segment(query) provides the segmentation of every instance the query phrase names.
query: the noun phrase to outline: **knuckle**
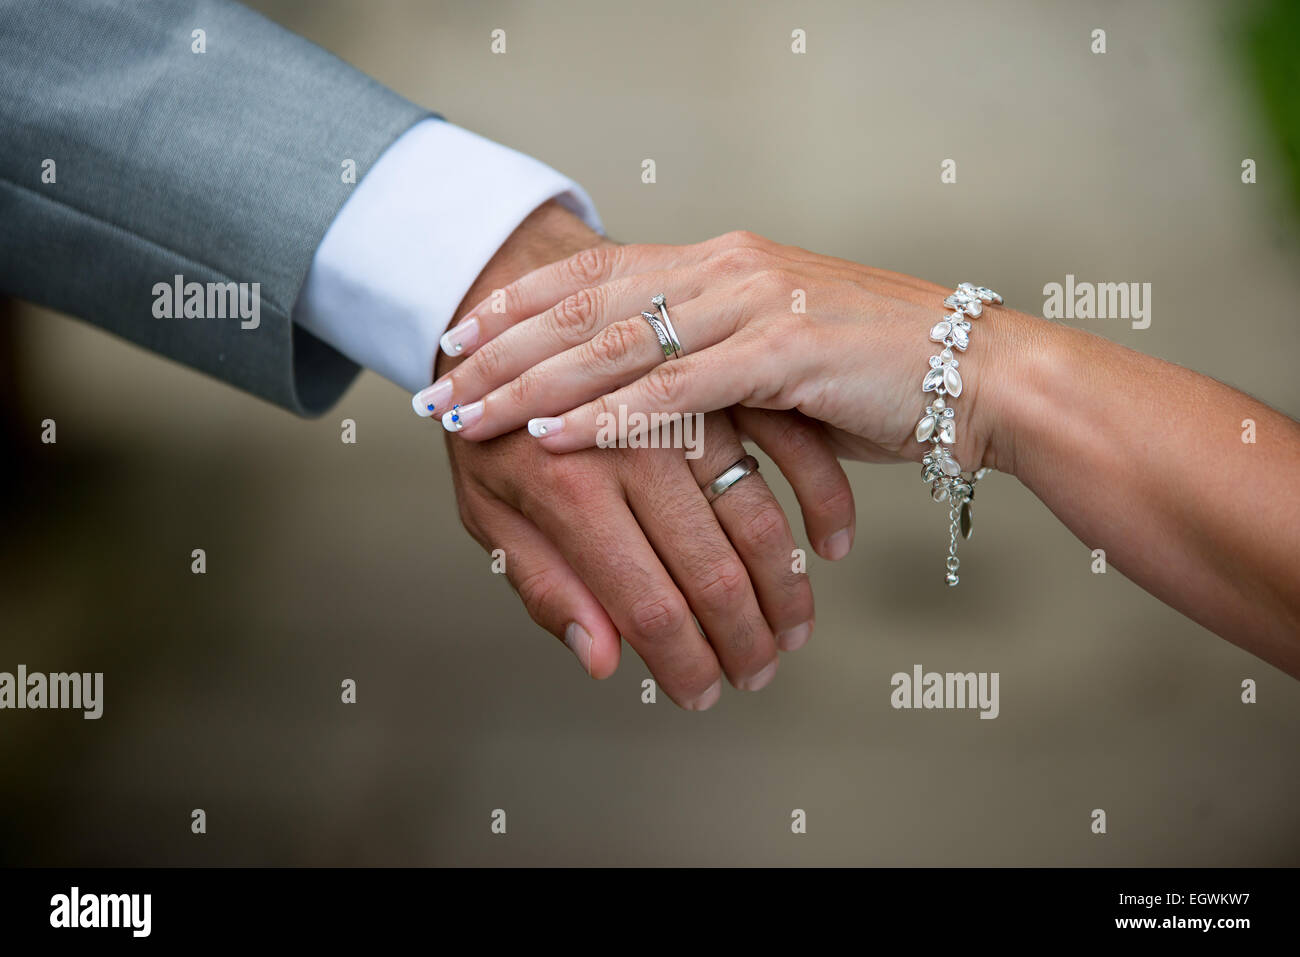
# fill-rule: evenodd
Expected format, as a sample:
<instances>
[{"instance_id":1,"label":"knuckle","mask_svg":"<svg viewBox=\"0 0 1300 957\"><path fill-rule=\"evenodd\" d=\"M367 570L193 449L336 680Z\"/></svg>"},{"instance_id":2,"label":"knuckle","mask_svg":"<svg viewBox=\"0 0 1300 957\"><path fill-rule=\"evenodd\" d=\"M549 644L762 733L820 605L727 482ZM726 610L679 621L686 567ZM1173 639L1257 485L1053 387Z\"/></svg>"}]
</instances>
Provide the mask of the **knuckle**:
<instances>
[{"instance_id":1,"label":"knuckle","mask_svg":"<svg viewBox=\"0 0 1300 957\"><path fill-rule=\"evenodd\" d=\"M566 264L567 271L571 278L585 284L593 284L602 280L607 274L613 259L612 250L617 247L598 246L582 250L570 257Z\"/></svg>"},{"instance_id":2,"label":"knuckle","mask_svg":"<svg viewBox=\"0 0 1300 957\"><path fill-rule=\"evenodd\" d=\"M546 626L545 617L555 598L560 587L559 577L549 569L543 569L520 577L514 584L515 588L531 617L540 625Z\"/></svg>"},{"instance_id":3,"label":"knuckle","mask_svg":"<svg viewBox=\"0 0 1300 957\"><path fill-rule=\"evenodd\" d=\"M644 378L646 393L652 401L668 407L675 407L683 396L686 385L686 375L675 362L667 362L656 367Z\"/></svg>"},{"instance_id":4,"label":"knuckle","mask_svg":"<svg viewBox=\"0 0 1300 957\"><path fill-rule=\"evenodd\" d=\"M511 405L517 407L526 407L537 391L535 367L523 372L513 379L509 381L505 387L507 398Z\"/></svg>"},{"instance_id":5,"label":"knuckle","mask_svg":"<svg viewBox=\"0 0 1300 957\"><path fill-rule=\"evenodd\" d=\"M688 612L685 606L680 600L661 594L652 593L636 601L629 612L632 626L636 635L648 643L658 643L668 641L680 634L687 622Z\"/></svg>"},{"instance_id":6,"label":"knuckle","mask_svg":"<svg viewBox=\"0 0 1300 957\"><path fill-rule=\"evenodd\" d=\"M818 452L821 440L818 434L814 432L812 428L796 418L792 418L781 431L778 438L779 445L784 448L789 457L804 464Z\"/></svg>"},{"instance_id":7,"label":"knuckle","mask_svg":"<svg viewBox=\"0 0 1300 957\"><path fill-rule=\"evenodd\" d=\"M797 284L795 277L786 268L770 266L758 271L754 277L755 281L764 292L778 291L784 295Z\"/></svg>"},{"instance_id":8,"label":"knuckle","mask_svg":"<svg viewBox=\"0 0 1300 957\"><path fill-rule=\"evenodd\" d=\"M604 495L609 487L607 474L603 469L591 468L591 461L570 463L568 459L576 457L572 455L551 456L551 461L544 461L542 466L548 469L548 486L565 502L589 503Z\"/></svg>"},{"instance_id":9,"label":"knuckle","mask_svg":"<svg viewBox=\"0 0 1300 957\"><path fill-rule=\"evenodd\" d=\"M748 577L743 567L733 561L724 561L706 570L698 580L699 601L707 608L714 611L729 611L736 608L747 596L748 588Z\"/></svg>"},{"instance_id":10,"label":"knuckle","mask_svg":"<svg viewBox=\"0 0 1300 957\"><path fill-rule=\"evenodd\" d=\"M845 481L838 481L830 487L820 491L814 502L814 507L819 513L839 515L852 514L855 506L854 498L851 487Z\"/></svg>"},{"instance_id":11,"label":"knuckle","mask_svg":"<svg viewBox=\"0 0 1300 957\"><path fill-rule=\"evenodd\" d=\"M525 301L519 283L513 282L496 290L489 300L489 308L492 312L519 318L524 311Z\"/></svg>"},{"instance_id":12,"label":"knuckle","mask_svg":"<svg viewBox=\"0 0 1300 957\"><path fill-rule=\"evenodd\" d=\"M590 352L595 366L620 366L629 356L633 355L638 346L636 332L640 331L627 320L607 326L590 341Z\"/></svg>"},{"instance_id":13,"label":"knuckle","mask_svg":"<svg viewBox=\"0 0 1300 957\"><path fill-rule=\"evenodd\" d=\"M566 341L581 340L589 337L597 316L603 294L598 287L581 289L557 303L553 309L553 322Z\"/></svg>"},{"instance_id":14,"label":"knuckle","mask_svg":"<svg viewBox=\"0 0 1300 957\"><path fill-rule=\"evenodd\" d=\"M772 504L754 508L746 515L743 528L746 539L754 546L760 549L767 550L785 545L789 536L787 523L784 514L778 505Z\"/></svg>"},{"instance_id":15,"label":"knuckle","mask_svg":"<svg viewBox=\"0 0 1300 957\"><path fill-rule=\"evenodd\" d=\"M755 306L779 300L783 309L787 307L787 301L790 291L799 285L794 276L781 267L764 263L747 273L741 280L739 290L741 297Z\"/></svg>"},{"instance_id":16,"label":"knuckle","mask_svg":"<svg viewBox=\"0 0 1300 957\"><path fill-rule=\"evenodd\" d=\"M815 616L815 607L812 590L806 575L795 574L783 582L777 607L768 612L768 617L772 630L777 633L813 620Z\"/></svg>"},{"instance_id":17,"label":"knuckle","mask_svg":"<svg viewBox=\"0 0 1300 957\"><path fill-rule=\"evenodd\" d=\"M721 237L723 245L730 248L745 247L760 247L766 243L765 239L752 231L742 229L728 232Z\"/></svg>"},{"instance_id":18,"label":"knuckle","mask_svg":"<svg viewBox=\"0 0 1300 957\"><path fill-rule=\"evenodd\" d=\"M455 379L458 384L468 384L475 380L479 382L496 382L504 369L505 362L503 350L496 339L486 343L469 357L455 373Z\"/></svg>"},{"instance_id":19,"label":"knuckle","mask_svg":"<svg viewBox=\"0 0 1300 957\"><path fill-rule=\"evenodd\" d=\"M755 246L743 245L739 246L727 246L713 258L716 271L725 275L746 275L754 273L768 265L770 258L767 252Z\"/></svg>"}]
</instances>

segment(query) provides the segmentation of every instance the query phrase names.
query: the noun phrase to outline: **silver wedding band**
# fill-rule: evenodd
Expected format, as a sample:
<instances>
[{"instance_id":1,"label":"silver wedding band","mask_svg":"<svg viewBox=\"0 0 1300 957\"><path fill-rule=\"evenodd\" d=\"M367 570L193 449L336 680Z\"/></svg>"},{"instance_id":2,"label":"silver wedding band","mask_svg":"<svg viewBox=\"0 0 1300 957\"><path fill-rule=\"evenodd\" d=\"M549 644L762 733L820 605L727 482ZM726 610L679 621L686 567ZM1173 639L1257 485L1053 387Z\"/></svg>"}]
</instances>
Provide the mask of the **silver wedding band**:
<instances>
[{"instance_id":1,"label":"silver wedding band","mask_svg":"<svg viewBox=\"0 0 1300 957\"><path fill-rule=\"evenodd\" d=\"M701 487L709 503L713 502L743 478L758 471L759 463L753 455L746 455L731 466L711 482L707 483Z\"/></svg>"},{"instance_id":2,"label":"silver wedding band","mask_svg":"<svg viewBox=\"0 0 1300 957\"><path fill-rule=\"evenodd\" d=\"M680 358L685 355L685 350L675 330L668 312L664 294L660 293L653 297L651 301L658 314L643 311L642 315L652 326L655 330L665 354L666 359Z\"/></svg>"},{"instance_id":3,"label":"silver wedding band","mask_svg":"<svg viewBox=\"0 0 1300 957\"><path fill-rule=\"evenodd\" d=\"M659 317L649 312L644 311L640 314L648 322L655 334L664 353L665 360L676 358L676 351Z\"/></svg>"}]
</instances>

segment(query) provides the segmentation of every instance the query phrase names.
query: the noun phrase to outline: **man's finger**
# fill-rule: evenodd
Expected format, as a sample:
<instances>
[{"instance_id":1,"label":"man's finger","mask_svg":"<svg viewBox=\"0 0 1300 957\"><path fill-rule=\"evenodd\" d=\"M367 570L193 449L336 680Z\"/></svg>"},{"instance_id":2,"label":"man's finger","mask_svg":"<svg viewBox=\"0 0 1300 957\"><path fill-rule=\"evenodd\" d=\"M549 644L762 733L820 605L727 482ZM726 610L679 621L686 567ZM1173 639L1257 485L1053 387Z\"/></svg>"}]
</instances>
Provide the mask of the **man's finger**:
<instances>
[{"instance_id":1,"label":"man's finger","mask_svg":"<svg viewBox=\"0 0 1300 957\"><path fill-rule=\"evenodd\" d=\"M846 557L852 545L855 532L855 505L851 486L844 471L818 423L794 411L775 411L737 407L729 412L738 429L751 438L773 461L789 481L800 504L808 540L819 555L833 561Z\"/></svg>"},{"instance_id":2,"label":"man's finger","mask_svg":"<svg viewBox=\"0 0 1300 957\"><path fill-rule=\"evenodd\" d=\"M754 473L738 481L712 502L712 511L746 566L761 608L781 650L790 651L804 645L811 634L815 617L812 589L807 574L797 570L793 555L795 544L786 515L762 475ZM704 417L704 454L690 462L694 477L700 486L711 482L744 457L744 449L724 412Z\"/></svg>"},{"instance_id":3,"label":"man's finger","mask_svg":"<svg viewBox=\"0 0 1300 957\"><path fill-rule=\"evenodd\" d=\"M621 650L619 632L601 604L560 553L526 517L505 503L488 495L467 490L468 506L474 513L476 539L490 551L500 548L504 551L505 573L534 621L562 641L577 658L586 673L592 678L603 679L612 675L618 666Z\"/></svg>"},{"instance_id":4,"label":"man's finger","mask_svg":"<svg viewBox=\"0 0 1300 957\"><path fill-rule=\"evenodd\" d=\"M645 537L613 479L589 455L547 460L548 473L544 489L530 491L521 497L521 510L555 545L605 609L621 633L642 658L664 692L678 705L689 710L704 710L715 704L721 694L721 670L717 657L693 621L691 609Z\"/></svg>"},{"instance_id":5,"label":"man's finger","mask_svg":"<svg viewBox=\"0 0 1300 957\"><path fill-rule=\"evenodd\" d=\"M682 453L675 449L634 452L625 480L628 500L646 536L677 583L732 685L743 690L760 690L774 678L778 661L775 640L760 608L745 564L709 507Z\"/></svg>"}]
</instances>

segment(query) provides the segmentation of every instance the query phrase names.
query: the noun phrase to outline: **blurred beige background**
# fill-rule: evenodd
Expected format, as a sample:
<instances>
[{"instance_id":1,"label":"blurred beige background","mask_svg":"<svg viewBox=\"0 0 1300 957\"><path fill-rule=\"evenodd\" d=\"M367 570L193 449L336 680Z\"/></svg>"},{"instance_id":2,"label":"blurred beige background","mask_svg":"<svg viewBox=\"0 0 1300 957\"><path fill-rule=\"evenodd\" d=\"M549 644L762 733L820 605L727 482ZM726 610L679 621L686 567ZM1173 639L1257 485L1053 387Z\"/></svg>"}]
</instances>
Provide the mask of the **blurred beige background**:
<instances>
[{"instance_id":1,"label":"blurred beige background","mask_svg":"<svg viewBox=\"0 0 1300 957\"><path fill-rule=\"evenodd\" d=\"M536 627L457 521L439 429L411 415L406 393L369 373L324 419L306 422L72 320L22 308L7 412L27 450L10 465L0 560L0 669L105 671L105 716L15 711L0 713L0 861L49 864L1300 864L1300 683L1184 619L1116 574L1092 575L1089 549L1008 476L981 485L979 534L963 549L962 587L948 591L936 575L944 519L911 468L849 467L858 500L857 547L840 565L811 560L818 607L816 636L758 696L730 691L703 716L639 702L644 668L630 649L613 680L589 682L566 651ZM544 159L585 184L617 239L689 242L741 226L821 251L947 282L986 281L1022 310L1040 312L1047 281L1152 282L1153 323L1142 332L1117 319L1076 322L1140 350L1203 370L1296 416L1300 409L1293 334L1298 247L1271 139L1259 123L1234 45L1243 5L960 3L436 2L262 0L252 5L453 121ZM1001 716L891 710L889 676L918 662L928 670L1001 672ZM58 445L32 447L44 417L58 420ZM1180 413L1173 394L1150 412L1154 427ZM190 835L190 809L207 810L209 834ZM1258 160L1259 184L1240 183L1242 158ZM1090 834L1091 809L1107 810L1109 834ZM207 549L208 575L189 574L194 547ZM508 835L489 833L492 809L508 811ZM343 417L358 422L358 445L338 441ZM492 29L507 30L508 54L489 54ZM357 680L358 704L339 703L339 682ZM1259 704L1240 703L1242 679L1258 681ZM790 834L791 809L807 811L808 834ZM943 159L957 160L957 184L939 184ZM808 53L790 53L792 29L807 30ZM658 183L640 183L642 159L657 160ZM1096 27L1107 30L1107 54L1088 52ZM796 516L788 490L769 466L765 473Z\"/></svg>"}]
</instances>

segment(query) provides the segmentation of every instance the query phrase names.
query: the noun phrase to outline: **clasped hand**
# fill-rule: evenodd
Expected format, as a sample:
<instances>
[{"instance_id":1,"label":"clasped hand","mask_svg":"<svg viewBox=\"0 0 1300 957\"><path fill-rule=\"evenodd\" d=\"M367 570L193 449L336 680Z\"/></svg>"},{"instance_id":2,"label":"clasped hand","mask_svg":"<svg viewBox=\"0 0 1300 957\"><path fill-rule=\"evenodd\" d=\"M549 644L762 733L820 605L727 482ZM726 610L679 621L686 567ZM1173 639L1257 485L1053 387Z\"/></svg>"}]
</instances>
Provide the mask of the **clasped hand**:
<instances>
[{"instance_id":1,"label":"clasped hand","mask_svg":"<svg viewBox=\"0 0 1300 957\"><path fill-rule=\"evenodd\" d=\"M638 652L664 692L683 708L703 710L719 700L723 675L738 689L759 690L775 677L779 650L793 651L807 642L815 623L812 592L787 519L761 474L747 476L710 505L701 488L744 455L742 437L758 445L789 479L799 502L809 540L823 558L841 559L852 545L854 519L852 494L827 427L800 414L727 404L704 417L702 456L688 460L680 448L580 449L564 456L551 453L517 425L581 393L580 383L556 384L553 399L533 406L520 394L511 418L492 416L473 427L470 390L485 395L512 370L525 371L531 362L502 352L506 331L518 326L521 348L540 324L533 318L569 295L552 290L590 287L600 274L632 259L618 246L572 242L586 250L507 285L497 285L501 272L489 269L477 287L483 298L445 337L438 382L415 397L417 410L438 415L458 404L470 442L447 436L462 523L485 548L506 550L506 573L535 622L565 642L588 674L601 679L615 672L623 637ZM530 349L525 356L543 358L560 352L559 339L546 351ZM566 342L579 343L578 327L566 325ZM536 255L558 259L550 245ZM568 316L568 306L551 313Z\"/></svg>"}]
</instances>

